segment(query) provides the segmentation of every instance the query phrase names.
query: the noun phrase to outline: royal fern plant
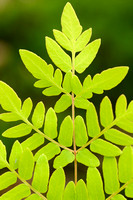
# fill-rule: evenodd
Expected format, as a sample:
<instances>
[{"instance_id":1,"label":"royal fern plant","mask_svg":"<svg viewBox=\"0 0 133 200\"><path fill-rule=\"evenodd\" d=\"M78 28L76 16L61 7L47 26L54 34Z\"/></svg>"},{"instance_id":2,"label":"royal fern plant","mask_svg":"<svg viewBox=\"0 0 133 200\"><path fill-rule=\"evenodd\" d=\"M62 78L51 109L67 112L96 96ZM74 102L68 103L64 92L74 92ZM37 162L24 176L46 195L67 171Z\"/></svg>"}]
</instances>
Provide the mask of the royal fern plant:
<instances>
[{"instance_id":1,"label":"royal fern plant","mask_svg":"<svg viewBox=\"0 0 133 200\"><path fill-rule=\"evenodd\" d=\"M0 102L2 109L6 111L0 114L0 119L8 123L14 121L18 124L2 132L2 137L13 138L19 138L24 136L28 136L23 142L15 141L13 145L8 159L5 145L0 140L0 167L1 171L0 180L0 190L4 191L0 198L0 200L19 200L23 199L30 200L124 200L128 198L133 198L133 133L133 100L127 105L126 97L122 94L116 101L115 109L114 111L110 100L106 95L100 103L100 110L98 115L95 107L91 100L93 93L97 94L101 94L106 90L110 90L119 84L124 78L128 71L128 67L124 66L112 67L97 74L92 78L89 74L82 83L77 75L84 72L88 68L96 56L100 46L101 40L97 39L89 43L92 32L92 28L82 32L82 27L71 4L68 2L65 6L61 18L62 31L57 30L53 30L55 40L46 36L46 48L49 56L57 68L55 71L53 65L49 64L37 55L27 50L20 50L20 55L23 62L26 67L36 80L34 86L38 88L43 88L43 94L46 96L52 96L61 95L55 104L54 108L50 107L46 112L44 103L40 100L34 108L31 98L27 98L23 103L13 89L5 83L0 80ZM74 174L70 181L66 183L66 175L64 169L69 163L74 163ZM78 172L77 167L78 163L87 166L86 180L78 179ZM58 114L65 111L70 107L71 113L64 118L59 127L58 122ZM75 114L75 109L84 109L86 113L85 117ZM51 175L50 170L49 160L53 159L53 168L55 169Z\"/></svg>"}]
</instances>

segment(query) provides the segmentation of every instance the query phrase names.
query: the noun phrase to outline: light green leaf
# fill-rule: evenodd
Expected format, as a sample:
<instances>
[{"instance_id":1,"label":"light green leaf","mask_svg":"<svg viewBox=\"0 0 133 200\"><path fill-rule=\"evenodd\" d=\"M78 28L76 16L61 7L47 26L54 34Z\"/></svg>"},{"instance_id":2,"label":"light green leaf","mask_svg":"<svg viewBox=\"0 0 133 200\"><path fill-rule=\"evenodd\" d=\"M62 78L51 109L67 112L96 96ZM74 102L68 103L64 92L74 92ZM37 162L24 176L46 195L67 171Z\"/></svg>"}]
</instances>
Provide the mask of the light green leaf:
<instances>
[{"instance_id":1,"label":"light green leaf","mask_svg":"<svg viewBox=\"0 0 133 200\"><path fill-rule=\"evenodd\" d=\"M82 73L92 62L96 56L97 53L101 43L101 40L99 39L96 40L88 44L77 56L75 60L75 69L78 73Z\"/></svg>"},{"instance_id":2,"label":"light green leaf","mask_svg":"<svg viewBox=\"0 0 133 200\"><path fill-rule=\"evenodd\" d=\"M115 196L110 199L112 200L127 200L123 195L119 194L115 195Z\"/></svg>"},{"instance_id":3,"label":"light green leaf","mask_svg":"<svg viewBox=\"0 0 133 200\"><path fill-rule=\"evenodd\" d=\"M71 96L65 94L64 93L56 103L54 109L56 113L59 113L64 111L69 107L71 106L72 102Z\"/></svg>"},{"instance_id":4,"label":"light green leaf","mask_svg":"<svg viewBox=\"0 0 133 200\"><path fill-rule=\"evenodd\" d=\"M11 200L9 199L16 200L20 200L30 195L31 193L30 188L24 184L21 184L17 186L3 194L0 198L2 200Z\"/></svg>"},{"instance_id":5,"label":"light green leaf","mask_svg":"<svg viewBox=\"0 0 133 200\"><path fill-rule=\"evenodd\" d=\"M73 8L69 2L65 5L65 6L63 11L61 19L62 31L71 41L76 40L81 33L82 31L82 26L81 26L79 21Z\"/></svg>"},{"instance_id":6,"label":"light green leaf","mask_svg":"<svg viewBox=\"0 0 133 200\"><path fill-rule=\"evenodd\" d=\"M34 161L32 152L27 148L28 149L25 149L23 153L21 155L19 161L18 172L21 178L26 179L24 180L28 180L32 178L32 176L34 165Z\"/></svg>"},{"instance_id":7,"label":"light green leaf","mask_svg":"<svg viewBox=\"0 0 133 200\"><path fill-rule=\"evenodd\" d=\"M26 139L26 140L21 143L22 148L24 149L29 148L31 151L37 148L43 144L44 142L44 138L41 134L37 133L34 134L30 137Z\"/></svg>"},{"instance_id":8,"label":"light green leaf","mask_svg":"<svg viewBox=\"0 0 133 200\"><path fill-rule=\"evenodd\" d=\"M83 109L87 110L85 109L87 109L89 105L89 101L81 97L76 97L74 101L75 105L75 107Z\"/></svg>"},{"instance_id":9,"label":"light green leaf","mask_svg":"<svg viewBox=\"0 0 133 200\"><path fill-rule=\"evenodd\" d=\"M87 45L90 40L92 33L92 29L90 29L92 28L88 29L81 34L76 41L75 46L75 51L78 52L82 50L83 50L83 48Z\"/></svg>"},{"instance_id":10,"label":"light green leaf","mask_svg":"<svg viewBox=\"0 0 133 200\"><path fill-rule=\"evenodd\" d=\"M76 116L75 121L75 141L77 146L83 146L88 141L88 137L86 127L84 120L81 116Z\"/></svg>"},{"instance_id":11,"label":"light green leaf","mask_svg":"<svg viewBox=\"0 0 133 200\"><path fill-rule=\"evenodd\" d=\"M78 162L83 164L87 166L93 167L97 167L101 164L100 163L97 157L87 149L85 148L81 150L77 153L76 158Z\"/></svg>"},{"instance_id":12,"label":"light green leaf","mask_svg":"<svg viewBox=\"0 0 133 200\"><path fill-rule=\"evenodd\" d=\"M125 189L125 195L128 197L133 198L133 182L129 184L128 184Z\"/></svg>"},{"instance_id":13,"label":"light green leaf","mask_svg":"<svg viewBox=\"0 0 133 200\"><path fill-rule=\"evenodd\" d=\"M51 158L56 157L54 156L60 153L60 149L59 146L53 143L49 143L43 147L35 154L34 158L35 162L39 157L40 155L45 154L48 160L53 159Z\"/></svg>"},{"instance_id":14,"label":"light green leaf","mask_svg":"<svg viewBox=\"0 0 133 200\"><path fill-rule=\"evenodd\" d=\"M55 72L54 76L54 80L57 85L60 86L61 86L63 76L62 73L60 69L57 69Z\"/></svg>"},{"instance_id":15,"label":"light green leaf","mask_svg":"<svg viewBox=\"0 0 133 200\"><path fill-rule=\"evenodd\" d=\"M58 139L59 143L67 147L70 147L72 145L73 133L73 124L72 120L70 116L67 116L67 118L66 116L61 124L60 128L59 135Z\"/></svg>"},{"instance_id":16,"label":"light green leaf","mask_svg":"<svg viewBox=\"0 0 133 200\"><path fill-rule=\"evenodd\" d=\"M5 131L2 135L3 136L9 138L16 138L24 136L30 134L30 133L32 129L32 127L24 123L22 123L18 125L10 128Z\"/></svg>"},{"instance_id":17,"label":"light green leaf","mask_svg":"<svg viewBox=\"0 0 133 200\"><path fill-rule=\"evenodd\" d=\"M100 132L100 127L99 125L97 113L95 107L92 103L89 103L89 107L88 107L86 115L86 119L88 134L90 137L94 137L98 135Z\"/></svg>"},{"instance_id":18,"label":"light green leaf","mask_svg":"<svg viewBox=\"0 0 133 200\"><path fill-rule=\"evenodd\" d=\"M109 90L116 86L123 80L127 73L129 68L127 67L113 67L115 68L110 68L106 70L105 70L101 73L100 74L96 74L93 79L92 88L92 90L94 93L103 93L103 90ZM98 92L97 91L98 88Z\"/></svg>"},{"instance_id":19,"label":"light green leaf","mask_svg":"<svg viewBox=\"0 0 133 200\"><path fill-rule=\"evenodd\" d=\"M128 147L125 147L121 156L120 156L118 165L119 167L119 178L120 182L125 183L130 180L133 176L133 148L130 146L126 146Z\"/></svg>"},{"instance_id":20,"label":"light green leaf","mask_svg":"<svg viewBox=\"0 0 133 200\"><path fill-rule=\"evenodd\" d=\"M44 90L43 91L42 93L46 96L54 96L58 95L62 92L60 88L56 86L52 86L50 87L49 87Z\"/></svg>"},{"instance_id":21,"label":"light green leaf","mask_svg":"<svg viewBox=\"0 0 133 200\"><path fill-rule=\"evenodd\" d=\"M133 133L133 122L127 119L128 118L122 118L124 119L120 119L119 121L116 121L116 125L122 129L130 133Z\"/></svg>"},{"instance_id":22,"label":"light green leaf","mask_svg":"<svg viewBox=\"0 0 133 200\"><path fill-rule=\"evenodd\" d=\"M59 67L62 71L67 72L70 70L71 70L71 59L69 55L65 53L61 47L52 39L48 37L46 37L46 45L47 51L51 59L57 67Z\"/></svg>"},{"instance_id":23,"label":"light green leaf","mask_svg":"<svg viewBox=\"0 0 133 200\"><path fill-rule=\"evenodd\" d=\"M133 139L132 137L128 135L123 133L123 132L120 131L112 128L105 132L104 137L111 142L116 144L124 146L129 145L133 145Z\"/></svg>"},{"instance_id":24,"label":"light green leaf","mask_svg":"<svg viewBox=\"0 0 133 200\"><path fill-rule=\"evenodd\" d=\"M83 86L83 87L81 95L83 98L91 98L93 95L91 91L92 90L88 90L88 86L91 87L92 85L92 80L90 75L89 75L84 79Z\"/></svg>"},{"instance_id":25,"label":"light green leaf","mask_svg":"<svg viewBox=\"0 0 133 200\"><path fill-rule=\"evenodd\" d=\"M32 110L33 104L31 98L27 98L24 102L22 106L22 108L21 112L23 116L27 119L29 116Z\"/></svg>"},{"instance_id":26,"label":"light green leaf","mask_svg":"<svg viewBox=\"0 0 133 200\"><path fill-rule=\"evenodd\" d=\"M116 146L108 142L103 140L104 139L97 139L91 143L90 146L91 151L92 151L104 156L111 157L118 156L122 153L120 149Z\"/></svg>"},{"instance_id":27,"label":"light green leaf","mask_svg":"<svg viewBox=\"0 0 133 200\"><path fill-rule=\"evenodd\" d=\"M128 119L132 121L133 121L133 99L129 104L127 110L128 113L127 118Z\"/></svg>"},{"instance_id":28,"label":"light green leaf","mask_svg":"<svg viewBox=\"0 0 133 200\"><path fill-rule=\"evenodd\" d=\"M45 107L43 103L44 102L39 102L36 106L33 113L32 118L32 122L35 127L39 129L40 128L43 126L44 120L45 111Z\"/></svg>"},{"instance_id":29,"label":"light green leaf","mask_svg":"<svg viewBox=\"0 0 133 200\"><path fill-rule=\"evenodd\" d=\"M106 96L107 97L104 97L100 105L100 118L101 124L103 127L107 127L114 119L113 111L112 106L110 99Z\"/></svg>"},{"instance_id":30,"label":"light green leaf","mask_svg":"<svg viewBox=\"0 0 133 200\"><path fill-rule=\"evenodd\" d=\"M104 182L105 192L108 194L112 194L118 190L120 186L118 178L118 175L117 162L115 157L104 157L103 164L103 172Z\"/></svg>"},{"instance_id":31,"label":"light green leaf","mask_svg":"<svg viewBox=\"0 0 133 200\"><path fill-rule=\"evenodd\" d=\"M42 200L42 198L36 194L35 193L31 195L24 200Z\"/></svg>"},{"instance_id":32,"label":"light green leaf","mask_svg":"<svg viewBox=\"0 0 133 200\"><path fill-rule=\"evenodd\" d=\"M21 120L21 117L16 114L17 113L8 112L6 113L4 113L0 114L0 120L2 120L6 122L9 122Z\"/></svg>"},{"instance_id":33,"label":"light green leaf","mask_svg":"<svg viewBox=\"0 0 133 200\"><path fill-rule=\"evenodd\" d=\"M53 30L54 36L55 38L58 43L64 48L69 51L72 51L72 44L70 40L68 39L64 33L58 30L53 29L55 30Z\"/></svg>"},{"instance_id":34,"label":"light green leaf","mask_svg":"<svg viewBox=\"0 0 133 200\"><path fill-rule=\"evenodd\" d=\"M76 75L74 75L71 80L72 92L76 95L78 95L82 90L82 85L79 79Z\"/></svg>"},{"instance_id":35,"label":"light green leaf","mask_svg":"<svg viewBox=\"0 0 133 200\"><path fill-rule=\"evenodd\" d=\"M67 72L64 77L63 83L63 87L69 94L72 90L71 83L72 76L72 73L71 72Z\"/></svg>"},{"instance_id":36,"label":"light green leaf","mask_svg":"<svg viewBox=\"0 0 133 200\"><path fill-rule=\"evenodd\" d=\"M10 172L6 172L0 176L0 190L2 190L14 184L15 182L16 184L17 179L16 175L14 173Z\"/></svg>"},{"instance_id":37,"label":"light green leaf","mask_svg":"<svg viewBox=\"0 0 133 200\"><path fill-rule=\"evenodd\" d=\"M105 200L105 197L103 189L103 185L101 176L98 170L99 169L89 167L87 171L87 184L88 194L89 200Z\"/></svg>"},{"instance_id":38,"label":"light green leaf","mask_svg":"<svg viewBox=\"0 0 133 200\"><path fill-rule=\"evenodd\" d=\"M75 185L73 181L70 181L66 186L64 191L63 200L69 200L67 199L71 200L75 200Z\"/></svg>"},{"instance_id":39,"label":"light green leaf","mask_svg":"<svg viewBox=\"0 0 133 200\"><path fill-rule=\"evenodd\" d=\"M88 194L87 190L86 185L82 179L81 179L77 182L76 187L76 200L88 200Z\"/></svg>"},{"instance_id":40,"label":"light green leaf","mask_svg":"<svg viewBox=\"0 0 133 200\"><path fill-rule=\"evenodd\" d=\"M118 117L122 115L126 112L127 106L127 100L125 96L126 95L121 95L117 100L115 110L116 117Z\"/></svg>"},{"instance_id":41,"label":"light green leaf","mask_svg":"<svg viewBox=\"0 0 133 200\"><path fill-rule=\"evenodd\" d=\"M49 166L47 158L43 153L38 159L36 164L33 178L32 185L35 189L41 193L45 193L47 191L47 187L49 178Z\"/></svg>"},{"instance_id":42,"label":"light green leaf","mask_svg":"<svg viewBox=\"0 0 133 200\"><path fill-rule=\"evenodd\" d=\"M53 108L49 108L46 114L44 128L44 133L48 136L53 139L57 137L57 117L55 112Z\"/></svg>"},{"instance_id":43,"label":"light green leaf","mask_svg":"<svg viewBox=\"0 0 133 200\"><path fill-rule=\"evenodd\" d=\"M3 144L1 140L0 141L0 169L2 169L6 167L6 161L7 163L6 159L7 153L6 152L6 148L4 144Z\"/></svg>"},{"instance_id":44,"label":"light green leaf","mask_svg":"<svg viewBox=\"0 0 133 200\"><path fill-rule=\"evenodd\" d=\"M54 162L53 167L55 168L64 167L70 163L72 163L74 161L75 157L73 153L67 150L65 150L61 151L61 154L54 159Z\"/></svg>"},{"instance_id":45,"label":"light green leaf","mask_svg":"<svg viewBox=\"0 0 133 200\"><path fill-rule=\"evenodd\" d=\"M50 179L48 192L47 195L48 200L62 200L63 193L65 184L65 174L62 168L58 168L58 169L54 171Z\"/></svg>"},{"instance_id":46,"label":"light green leaf","mask_svg":"<svg viewBox=\"0 0 133 200\"><path fill-rule=\"evenodd\" d=\"M18 165L20 157L23 151L21 144L20 145L19 141L15 141L12 147L9 159L10 166L15 170L18 168Z\"/></svg>"},{"instance_id":47,"label":"light green leaf","mask_svg":"<svg viewBox=\"0 0 133 200\"><path fill-rule=\"evenodd\" d=\"M3 109L7 111L16 112L20 111L21 107L21 101L20 99L12 88L5 83L1 81L0 82L0 103Z\"/></svg>"}]
</instances>

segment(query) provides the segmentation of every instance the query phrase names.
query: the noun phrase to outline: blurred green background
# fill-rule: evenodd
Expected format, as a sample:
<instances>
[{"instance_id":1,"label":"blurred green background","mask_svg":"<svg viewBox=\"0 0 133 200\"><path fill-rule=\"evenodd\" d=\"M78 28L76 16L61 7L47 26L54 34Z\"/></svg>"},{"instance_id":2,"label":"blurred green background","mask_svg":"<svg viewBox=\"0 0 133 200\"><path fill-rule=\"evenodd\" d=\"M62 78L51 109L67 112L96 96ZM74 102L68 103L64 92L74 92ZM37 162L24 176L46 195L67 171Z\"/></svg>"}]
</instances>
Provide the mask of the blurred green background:
<instances>
[{"instance_id":1,"label":"blurred green background","mask_svg":"<svg viewBox=\"0 0 133 200\"><path fill-rule=\"evenodd\" d=\"M32 76L26 69L20 59L18 49L25 49L30 50L42 57L46 62L51 63L45 48L45 36L53 37L52 31L54 28L61 30L60 19L63 8L67 1L65 0L0 0L0 79L4 81L12 87L17 93L19 97L23 100L30 96L35 104L38 101L43 100L47 108L54 105L58 97L52 98L43 96L41 93L42 90L32 87L35 80ZM119 95L123 93L127 96L128 102L133 98L133 24L133 0L70 0L69 2L72 4L84 29L85 30L92 27L93 33L91 41L98 38L102 38L102 45L96 58L91 65L80 78L82 80L89 74L93 75L108 68L118 66L131 66L128 75L120 85L110 91L107 91L103 94L109 96L114 104ZM94 95L92 100L96 105L97 108L104 95ZM11 126L8 123L0 122L0 134L7 128ZM0 136L0 137L9 148L10 149L13 140L4 138ZM58 117L62 118L64 114L62 114ZM84 110L79 112L84 114Z\"/></svg>"}]
</instances>

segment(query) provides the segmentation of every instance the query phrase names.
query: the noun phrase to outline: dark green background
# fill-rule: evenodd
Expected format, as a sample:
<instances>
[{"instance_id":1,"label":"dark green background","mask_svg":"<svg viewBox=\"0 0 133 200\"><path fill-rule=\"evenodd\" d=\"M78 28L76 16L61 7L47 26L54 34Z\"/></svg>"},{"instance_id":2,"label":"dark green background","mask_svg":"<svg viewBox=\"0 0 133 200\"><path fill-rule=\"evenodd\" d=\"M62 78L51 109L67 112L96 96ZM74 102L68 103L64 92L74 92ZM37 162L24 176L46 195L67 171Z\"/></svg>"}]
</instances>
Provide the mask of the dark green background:
<instances>
[{"instance_id":1,"label":"dark green background","mask_svg":"<svg viewBox=\"0 0 133 200\"><path fill-rule=\"evenodd\" d=\"M45 48L45 36L49 36L53 38L52 30L57 29L61 30L60 19L63 8L67 1L65 0L1 0L0 3L0 79L9 84L18 94L22 100L30 96L35 104L38 101L43 100L47 108L50 106L54 106L55 102L59 97L53 98L46 97L41 94L42 90L32 87L35 80L29 73L24 66L21 61L18 53L19 49L25 49L30 50L42 57L46 62L51 63ZM128 75L120 85L110 91L106 92L102 95L96 95L91 99L96 105L97 109L100 102L104 95L109 96L114 104L119 95L123 93L127 96L128 102L133 98L133 0L70 0L69 2L72 4L84 29L85 30L92 27L93 33L91 41L98 38L102 39L101 47L96 58L89 68L85 71L83 75L80 75L80 79L83 80L87 74L93 75L108 68L118 66L131 66ZM11 126L6 123L0 122L0 134L7 128ZM10 148L13 140L0 137L4 142ZM61 118L65 115L63 114L59 116ZM84 113L84 110L79 112Z\"/></svg>"}]
</instances>

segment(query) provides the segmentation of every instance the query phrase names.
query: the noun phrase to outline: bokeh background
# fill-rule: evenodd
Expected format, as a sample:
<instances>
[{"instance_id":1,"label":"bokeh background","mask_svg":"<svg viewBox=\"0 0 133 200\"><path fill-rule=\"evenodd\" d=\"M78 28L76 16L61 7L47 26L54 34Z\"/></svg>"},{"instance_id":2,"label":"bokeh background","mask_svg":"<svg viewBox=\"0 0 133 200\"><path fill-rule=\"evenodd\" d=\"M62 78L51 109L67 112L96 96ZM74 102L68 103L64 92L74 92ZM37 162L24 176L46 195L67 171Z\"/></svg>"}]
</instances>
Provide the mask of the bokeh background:
<instances>
[{"instance_id":1,"label":"bokeh background","mask_svg":"<svg viewBox=\"0 0 133 200\"><path fill-rule=\"evenodd\" d=\"M53 37L52 29L56 29L61 30L60 19L63 8L67 1L67 0L0 0L0 80L4 81L14 89L22 100L23 100L30 96L35 104L38 101L43 100L47 108L54 105L58 97L52 98L43 96L41 93L42 90L33 87L34 79L31 74L27 71L19 57L19 49L25 49L30 50L42 57L46 62L51 63L45 48L45 36ZM110 91L107 91L103 94L109 96L114 104L119 95L123 93L127 96L128 102L133 98L133 0L69 0L69 1L73 6L84 29L85 30L92 27L93 33L91 41L98 38L102 39L101 47L97 56L93 63L91 65L80 78L82 80L89 74L93 75L108 68L118 66L131 66L128 75L120 85ZM11 147L13 140L4 138L0 136L0 137L6 145L9 152ZM95 95L92 99L98 109L98 107L103 95ZM0 122L0 135L6 128L11 127L9 123ZM64 114L63 113L59 115L59 119L63 118ZM84 110L79 112L84 115Z\"/></svg>"}]
</instances>

